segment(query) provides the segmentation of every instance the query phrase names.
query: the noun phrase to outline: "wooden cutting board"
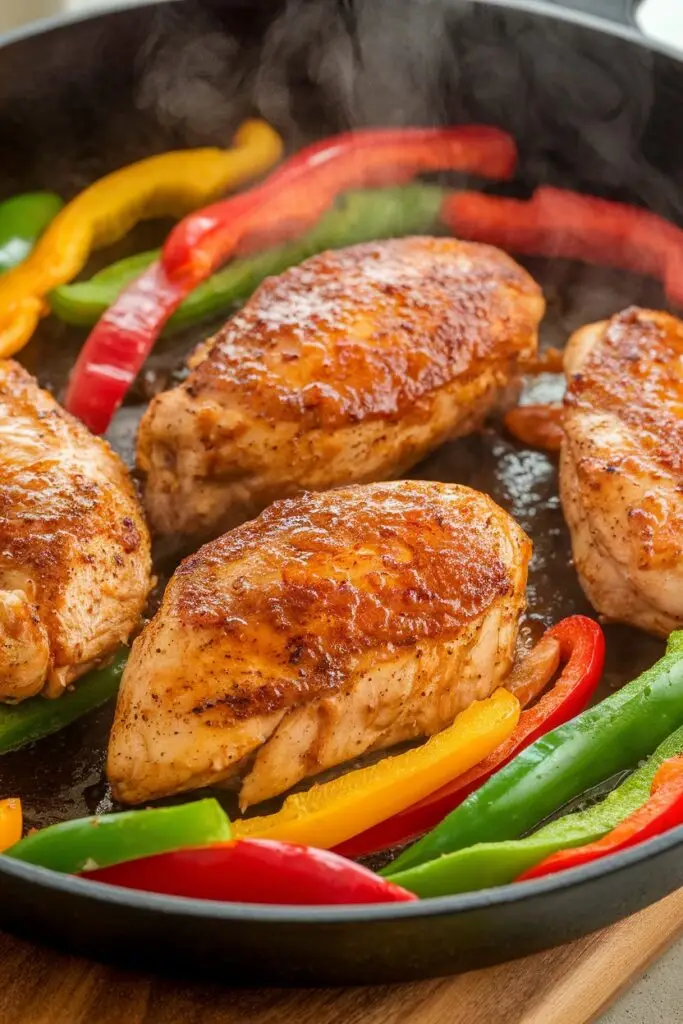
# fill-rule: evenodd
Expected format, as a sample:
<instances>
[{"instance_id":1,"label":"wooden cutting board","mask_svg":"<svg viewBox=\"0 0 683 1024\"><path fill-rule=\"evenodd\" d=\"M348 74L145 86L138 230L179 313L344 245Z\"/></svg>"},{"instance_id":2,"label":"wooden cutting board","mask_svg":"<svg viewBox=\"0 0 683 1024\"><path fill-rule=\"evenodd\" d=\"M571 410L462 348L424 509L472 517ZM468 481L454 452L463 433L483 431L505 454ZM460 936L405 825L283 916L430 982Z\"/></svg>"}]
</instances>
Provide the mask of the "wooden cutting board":
<instances>
[{"instance_id":1,"label":"wooden cutting board","mask_svg":"<svg viewBox=\"0 0 683 1024\"><path fill-rule=\"evenodd\" d=\"M0 1024L286 1024L460 1024L583 1024L592 1020L659 954L683 931L683 888L656 905L611 928L568 945L515 962L453 978L406 985L338 990L234 990L215 984L182 983L99 965L85 960L48 951L0 934Z\"/></svg>"}]
</instances>

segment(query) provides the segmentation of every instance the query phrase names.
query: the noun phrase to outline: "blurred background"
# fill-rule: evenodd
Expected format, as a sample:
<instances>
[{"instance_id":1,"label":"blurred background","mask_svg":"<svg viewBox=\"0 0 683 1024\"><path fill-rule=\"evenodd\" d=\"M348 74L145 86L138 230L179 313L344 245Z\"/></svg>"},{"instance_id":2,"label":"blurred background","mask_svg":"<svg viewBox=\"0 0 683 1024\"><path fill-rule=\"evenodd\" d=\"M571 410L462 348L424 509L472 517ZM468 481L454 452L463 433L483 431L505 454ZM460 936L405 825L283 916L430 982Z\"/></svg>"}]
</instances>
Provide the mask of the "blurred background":
<instances>
[{"instance_id":1,"label":"blurred background","mask_svg":"<svg viewBox=\"0 0 683 1024\"><path fill-rule=\"evenodd\" d=\"M0 0L0 33L28 22L52 16L64 12L79 12L125 6L134 4L138 0ZM646 35L683 49L683 0L633 0L636 20ZM590 9L592 0L568 0L567 5ZM562 4L562 0L549 0L554 3Z\"/></svg>"},{"instance_id":2,"label":"blurred background","mask_svg":"<svg viewBox=\"0 0 683 1024\"><path fill-rule=\"evenodd\" d=\"M0 0L0 31L4 31L30 21L49 17L64 12L77 12L123 6L127 3L132 4L136 0Z\"/></svg>"}]
</instances>

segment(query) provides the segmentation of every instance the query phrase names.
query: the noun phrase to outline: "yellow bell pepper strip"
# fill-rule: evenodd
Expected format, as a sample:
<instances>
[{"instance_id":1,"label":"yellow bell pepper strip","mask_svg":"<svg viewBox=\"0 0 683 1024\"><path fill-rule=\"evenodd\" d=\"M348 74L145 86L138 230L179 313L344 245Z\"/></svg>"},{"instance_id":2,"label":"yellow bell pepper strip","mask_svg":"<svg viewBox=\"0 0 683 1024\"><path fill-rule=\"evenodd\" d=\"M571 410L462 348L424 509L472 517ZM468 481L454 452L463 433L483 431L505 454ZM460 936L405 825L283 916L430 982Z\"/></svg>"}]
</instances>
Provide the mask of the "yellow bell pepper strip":
<instances>
[{"instance_id":1,"label":"yellow bell pepper strip","mask_svg":"<svg viewBox=\"0 0 683 1024\"><path fill-rule=\"evenodd\" d=\"M83 268L91 252L121 239L139 220L167 216L180 217L264 172L278 160L282 152L282 139L265 121L248 120L239 127L231 149L206 148L171 152L151 157L115 171L87 187L56 216L27 260L4 275L0 281L0 357L7 357L15 353L29 340L41 316L50 310L43 298L52 289L73 279Z\"/></svg>"},{"instance_id":2,"label":"yellow bell pepper strip","mask_svg":"<svg viewBox=\"0 0 683 1024\"><path fill-rule=\"evenodd\" d=\"M11 798L0 800L0 853L14 845L21 839L22 829L22 811L20 799Z\"/></svg>"},{"instance_id":3,"label":"yellow bell pepper strip","mask_svg":"<svg viewBox=\"0 0 683 1024\"><path fill-rule=\"evenodd\" d=\"M499 688L489 698L475 703L458 715L452 725L432 737L422 746L349 773L324 784L314 786L306 792L293 794L286 799L281 810L272 815L233 822L235 838L271 839L314 846L325 849L331 848L402 810L472 767L489 754L514 731L520 715L520 702L507 690Z\"/></svg>"}]
</instances>

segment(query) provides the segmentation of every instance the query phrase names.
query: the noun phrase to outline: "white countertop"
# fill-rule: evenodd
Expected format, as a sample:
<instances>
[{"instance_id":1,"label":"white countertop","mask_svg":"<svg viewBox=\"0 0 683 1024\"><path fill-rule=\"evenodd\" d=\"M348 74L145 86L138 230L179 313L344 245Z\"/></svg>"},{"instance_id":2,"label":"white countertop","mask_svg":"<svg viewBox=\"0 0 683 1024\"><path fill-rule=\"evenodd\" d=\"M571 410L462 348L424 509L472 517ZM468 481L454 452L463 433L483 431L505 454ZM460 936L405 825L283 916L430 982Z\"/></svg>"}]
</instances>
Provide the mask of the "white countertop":
<instances>
[{"instance_id":1,"label":"white countertop","mask_svg":"<svg viewBox=\"0 0 683 1024\"><path fill-rule=\"evenodd\" d=\"M657 962L600 1018L600 1024L683 1024L683 940L673 947ZM63 10L73 11L101 8L115 5L111 0L0 0L0 32L32 19L45 17ZM639 6L638 22L645 33L666 42L669 46L677 44L683 52L683 0L646 0ZM127 0L115 0L118 5Z\"/></svg>"}]
</instances>

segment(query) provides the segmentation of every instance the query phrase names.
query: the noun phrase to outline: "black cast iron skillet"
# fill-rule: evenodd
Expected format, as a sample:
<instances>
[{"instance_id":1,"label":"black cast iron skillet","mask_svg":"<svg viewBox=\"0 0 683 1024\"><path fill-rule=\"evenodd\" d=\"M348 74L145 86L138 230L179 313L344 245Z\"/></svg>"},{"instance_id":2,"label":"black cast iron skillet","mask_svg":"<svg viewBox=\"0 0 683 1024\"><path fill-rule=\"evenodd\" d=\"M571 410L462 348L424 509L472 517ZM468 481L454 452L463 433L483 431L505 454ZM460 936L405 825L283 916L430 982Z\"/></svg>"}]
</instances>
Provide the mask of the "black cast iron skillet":
<instances>
[{"instance_id":1,"label":"black cast iron skillet","mask_svg":"<svg viewBox=\"0 0 683 1024\"><path fill-rule=\"evenodd\" d=\"M259 111L283 133L290 148L353 125L488 122L510 129L520 144L520 173L512 190L522 194L542 182L633 201L683 222L683 67L673 55L646 45L633 25L629 0L576 0L576 7L601 9L601 18L546 5L402 0L197 0L123 10L90 20L61 20L7 37L0 49L0 194L49 187L69 196L106 171L158 151L188 145L225 144L242 117ZM640 909L683 884L683 829L677 829L637 849L550 879L408 905L323 909L253 906L167 898L102 886L0 858L0 926L60 947L168 970L208 973L234 983L342 984L413 979L480 967L565 942ZM524 636L529 640L548 623L586 607L569 560L569 544L558 501L555 465L543 455L516 446L494 425L482 434L444 447L414 471L415 476L464 482L490 493L516 517L536 543ZM106 709L26 751L0 759L0 790L21 793L28 824L36 826L112 807L101 769L112 709ZM544 288L549 303L542 343L563 345L570 330L631 304L665 306L660 286L626 274L559 261L526 261ZM206 328L161 343L109 435L130 462L135 426L150 392L170 383L181 361ZM58 395L84 335L48 319L21 358ZM662 645L638 631L609 627L605 694L659 657ZM99 256L87 269L160 242L168 225L146 225L124 244ZM549 394L558 383L540 381L540 393Z\"/></svg>"}]
</instances>

